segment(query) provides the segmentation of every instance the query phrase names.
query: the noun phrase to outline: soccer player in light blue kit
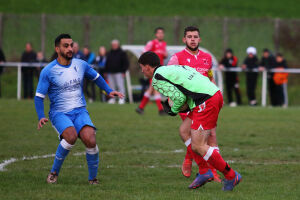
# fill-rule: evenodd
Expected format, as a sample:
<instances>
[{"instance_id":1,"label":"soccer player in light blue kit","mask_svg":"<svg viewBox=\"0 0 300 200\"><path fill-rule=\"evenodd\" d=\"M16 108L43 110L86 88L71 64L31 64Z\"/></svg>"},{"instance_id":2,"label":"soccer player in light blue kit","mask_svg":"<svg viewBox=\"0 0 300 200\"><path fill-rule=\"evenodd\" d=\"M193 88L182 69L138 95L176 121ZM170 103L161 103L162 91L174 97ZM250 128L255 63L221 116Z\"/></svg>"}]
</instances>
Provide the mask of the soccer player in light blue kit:
<instances>
[{"instance_id":1,"label":"soccer player in light blue kit","mask_svg":"<svg viewBox=\"0 0 300 200\"><path fill-rule=\"evenodd\" d=\"M88 166L89 175L88 179L90 184L97 184L99 183L96 177L99 163L99 151L96 143L95 130L96 129L89 116L89 114L86 108L86 103L83 91L83 81L85 77L93 81L111 97L117 96L123 99L124 95L122 93L112 90L100 75L84 61L80 59L73 58L73 41L70 35L66 34L60 34L55 40L55 50L58 54L58 58L50 63L42 70L36 92L35 101L35 106L39 121L38 128L39 130L48 120L44 114L44 105L43 101L46 95L48 94L50 101L50 106L49 117L54 129L58 132L60 140L56 153L53 166L47 178L47 183L56 183L59 173L61 167L65 158L74 145L78 137L80 138L86 147L86 158Z\"/></svg>"}]
</instances>

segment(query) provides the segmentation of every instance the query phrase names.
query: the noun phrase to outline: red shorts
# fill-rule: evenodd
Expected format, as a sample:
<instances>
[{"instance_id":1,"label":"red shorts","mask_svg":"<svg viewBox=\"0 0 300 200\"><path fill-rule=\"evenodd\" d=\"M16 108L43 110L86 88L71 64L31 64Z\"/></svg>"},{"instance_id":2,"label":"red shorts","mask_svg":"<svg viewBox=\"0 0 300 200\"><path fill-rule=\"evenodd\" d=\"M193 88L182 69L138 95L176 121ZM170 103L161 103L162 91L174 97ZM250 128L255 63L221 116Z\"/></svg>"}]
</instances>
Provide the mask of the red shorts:
<instances>
[{"instance_id":1,"label":"red shorts","mask_svg":"<svg viewBox=\"0 0 300 200\"><path fill-rule=\"evenodd\" d=\"M218 116L221 109L223 105L223 98L222 93L219 91L216 93L210 98L200 105L196 107L189 113L187 117L188 117L192 120L191 129L198 130L209 130L215 128L217 125Z\"/></svg>"}]
</instances>

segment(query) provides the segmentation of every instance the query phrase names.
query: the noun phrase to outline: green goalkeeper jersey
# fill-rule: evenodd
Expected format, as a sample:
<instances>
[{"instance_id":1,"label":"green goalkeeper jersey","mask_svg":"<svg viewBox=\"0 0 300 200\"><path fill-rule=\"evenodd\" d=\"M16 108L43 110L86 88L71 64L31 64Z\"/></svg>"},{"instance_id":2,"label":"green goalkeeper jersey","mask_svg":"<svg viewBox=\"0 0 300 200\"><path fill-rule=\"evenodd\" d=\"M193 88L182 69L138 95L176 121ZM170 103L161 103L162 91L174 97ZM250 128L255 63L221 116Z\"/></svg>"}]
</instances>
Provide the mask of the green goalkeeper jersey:
<instances>
[{"instance_id":1,"label":"green goalkeeper jersey","mask_svg":"<svg viewBox=\"0 0 300 200\"><path fill-rule=\"evenodd\" d=\"M155 69L152 81L152 84L155 90L156 90L173 101L173 105L171 109L172 113L178 113L186 101L190 109L192 109L197 106L201 104L208 99L214 95L219 89L215 84L210 81L208 77L202 75L193 68L188 66L174 65L168 66L162 66Z\"/></svg>"}]
</instances>

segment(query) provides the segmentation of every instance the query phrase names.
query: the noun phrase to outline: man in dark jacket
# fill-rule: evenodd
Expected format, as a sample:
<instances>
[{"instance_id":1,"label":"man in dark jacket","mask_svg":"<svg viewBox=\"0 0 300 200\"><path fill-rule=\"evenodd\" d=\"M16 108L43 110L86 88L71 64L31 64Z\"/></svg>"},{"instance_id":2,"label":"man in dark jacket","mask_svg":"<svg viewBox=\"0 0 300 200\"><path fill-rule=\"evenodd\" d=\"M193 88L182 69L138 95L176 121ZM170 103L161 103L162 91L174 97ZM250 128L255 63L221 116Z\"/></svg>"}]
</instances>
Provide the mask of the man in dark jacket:
<instances>
[{"instance_id":1,"label":"man in dark jacket","mask_svg":"<svg viewBox=\"0 0 300 200\"><path fill-rule=\"evenodd\" d=\"M117 87L120 92L124 94L125 94L125 90L124 79L125 73L128 68L129 64L126 52L124 51L120 48L120 44L118 40L113 40L111 43L111 50L108 52L105 70L106 71L109 84L114 91ZM108 101L108 103L113 104L115 103L115 99L113 98ZM119 99L119 104L124 104L126 100L122 99Z\"/></svg>"},{"instance_id":2,"label":"man in dark jacket","mask_svg":"<svg viewBox=\"0 0 300 200\"><path fill-rule=\"evenodd\" d=\"M22 73L24 96L25 100L27 98L33 98L33 92L34 94L33 85L33 76L35 69L35 67L22 67ZM24 52L23 53L21 58L21 62L25 62L29 63L36 62L36 54L33 50L31 43L26 43L26 47Z\"/></svg>"},{"instance_id":3,"label":"man in dark jacket","mask_svg":"<svg viewBox=\"0 0 300 200\"><path fill-rule=\"evenodd\" d=\"M275 64L276 62L274 56L270 53L269 49L264 49L263 51L263 55L260 63L260 67L261 67L266 70L270 70L274 68L275 68ZM269 72L268 75L267 79L268 81L268 86L270 98L271 104L274 106L276 103L276 86L273 79L274 73Z\"/></svg>"},{"instance_id":4,"label":"man in dark jacket","mask_svg":"<svg viewBox=\"0 0 300 200\"><path fill-rule=\"evenodd\" d=\"M225 80L227 93L228 101L229 106L234 107L236 106L236 102L233 101L232 92L233 91L235 92L237 103L239 106L241 103L241 96L239 88L239 81L237 72L233 72L227 71L225 73ZM232 68L237 67L238 61L238 60L236 56L234 56L232 49L231 50L230 48L225 51L224 56L221 61L219 67L222 71L225 68Z\"/></svg>"},{"instance_id":5,"label":"man in dark jacket","mask_svg":"<svg viewBox=\"0 0 300 200\"><path fill-rule=\"evenodd\" d=\"M1 48L0 49L0 64L5 62L6 61L5 58L4 54ZM1 81L1 74L3 73L3 69L4 67L0 65L0 98L2 96Z\"/></svg>"},{"instance_id":6,"label":"man in dark jacket","mask_svg":"<svg viewBox=\"0 0 300 200\"><path fill-rule=\"evenodd\" d=\"M249 70L246 72L246 76L247 94L250 107L251 106L255 106L257 105L256 96L255 92L256 92L257 81L258 73L253 71L253 70L258 69L258 60L256 54L256 48L254 47L248 47L246 53L247 51L247 57L246 57L242 66L242 68L245 70Z\"/></svg>"}]
</instances>

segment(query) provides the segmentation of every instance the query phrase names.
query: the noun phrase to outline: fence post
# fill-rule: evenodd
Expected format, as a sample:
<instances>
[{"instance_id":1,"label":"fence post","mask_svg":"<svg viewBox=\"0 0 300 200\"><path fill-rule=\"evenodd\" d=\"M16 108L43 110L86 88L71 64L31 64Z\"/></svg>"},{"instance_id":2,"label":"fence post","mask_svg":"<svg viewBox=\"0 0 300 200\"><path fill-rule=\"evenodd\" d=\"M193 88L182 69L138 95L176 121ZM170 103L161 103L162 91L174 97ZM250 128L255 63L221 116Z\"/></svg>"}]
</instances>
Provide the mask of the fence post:
<instances>
[{"instance_id":1,"label":"fence post","mask_svg":"<svg viewBox=\"0 0 300 200\"><path fill-rule=\"evenodd\" d=\"M0 47L2 47L2 40L3 26L3 13L0 13Z\"/></svg>"},{"instance_id":2,"label":"fence post","mask_svg":"<svg viewBox=\"0 0 300 200\"><path fill-rule=\"evenodd\" d=\"M127 40L128 44L132 44L134 39L134 18L133 16L129 16L128 19L128 31Z\"/></svg>"},{"instance_id":3,"label":"fence post","mask_svg":"<svg viewBox=\"0 0 300 200\"><path fill-rule=\"evenodd\" d=\"M18 63L17 69L18 67L17 78L17 100L20 100L21 98L21 84L22 78L21 74L22 76L21 67L22 67L21 64L22 63Z\"/></svg>"},{"instance_id":4,"label":"fence post","mask_svg":"<svg viewBox=\"0 0 300 200\"><path fill-rule=\"evenodd\" d=\"M223 50L225 51L228 47L228 42L229 38L228 31L228 17L225 17L223 20Z\"/></svg>"},{"instance_id":5,"label":"fence post","mask_svg":"<svg viewBox=\"0 0 300 200\"><path fill-rule=\"evenodd\" d=\"M221 92L223 93L223 80L222 71L217 69L216 70L217 80L217 84Z\"/></svg>"},{"instance_id":6,"label":"fence post","mask_svg":"<svg viewBox=\"0 0 300 200\"><path fill-rule=\"evenodd\" d=\"M262 73L262 107L265 107L266 106L267 98L267 72L265 69Z\"/></svg>"},{"instance_id":7,"label":"fence post","mask_svg":"<svg viewBox=\"0 0 300 200\"><path fill-rule=\"evenodd\" d=\"M274 43L275 48L275 52L279 52L279 47L280 49L279 44L279 32L280 22L280 18L275 18L274 23L274 35L275 45Z\"/></svg>"},{"instance_id":8,"label":"fence post","mask_svg":"<svg viewBox=\"0 0 300 200\"><path fill-rule=\"evenodd\" d=\"M44 56L45 54L45 42L46 26L46 17L45 13L42 13L41 16L41 51L43 54Z\"/></svg>"},{"instance_id":9,"label":"fence post","mask_svg":"<svg viewBox=\"0 0 300 200\"><path fill-rule=\"evenodd\" d=\"M90 17L88 16L84 16L84 45L87 46L89 45L89 40L90 24Z\"/></svg>"},{"instance_id":10,"label":"fence post","mask_svg":"<svg viewBox=\"0 0 300 200\"><path fill-rule=\"evenodd\" d=\"M176 16L174 18L174 44L177 45L178 45L180 38L181 30L180 32L180 27L181 21L180 17Z\"/></svg>"},{"instance_id":11,"label":"fence post","mask_svg":"<svg viewBox=\"0 0 300 200\"><path fill-rule=\"evenodd\" d=\"M132 87L130 74L128 69L125 74L126 78L127 90L128 93L129 103L131 103L132 105L133 101Z\"/></svg>"}]
</instances>

